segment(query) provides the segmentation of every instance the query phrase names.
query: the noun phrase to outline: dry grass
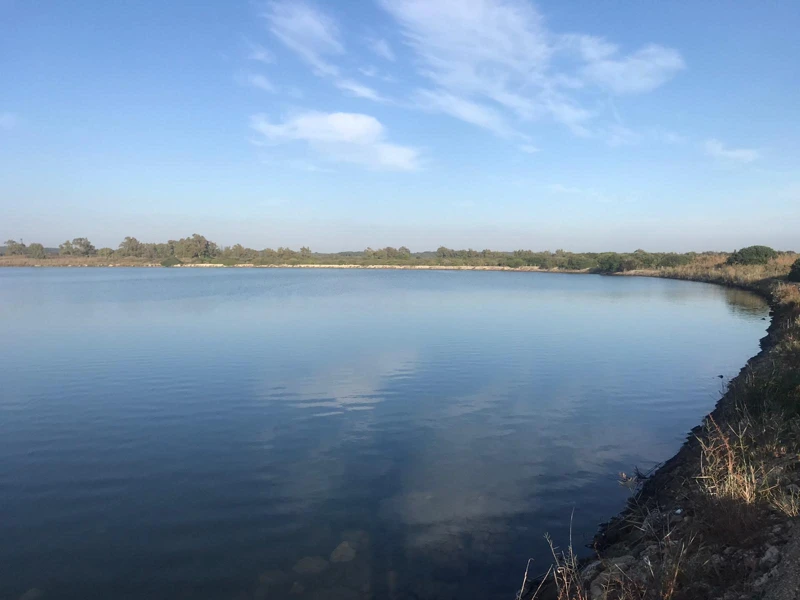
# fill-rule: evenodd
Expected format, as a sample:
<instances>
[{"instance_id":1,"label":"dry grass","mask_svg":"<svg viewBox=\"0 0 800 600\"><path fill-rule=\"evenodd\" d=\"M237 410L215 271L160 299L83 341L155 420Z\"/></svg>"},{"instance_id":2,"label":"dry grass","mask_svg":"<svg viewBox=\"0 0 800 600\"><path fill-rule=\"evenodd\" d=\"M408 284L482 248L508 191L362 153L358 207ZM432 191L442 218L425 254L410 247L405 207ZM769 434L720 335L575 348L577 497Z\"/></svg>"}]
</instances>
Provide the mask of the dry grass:
<instances>
[{"instance_id":1,"label":"dry grass","mask_svg":"<svg viewBox=\"0 0 800 600\"><path fill-rule=\"evenodd\" d=\"M701 447L700 474L697 479L706 495L716 499L738 502L751 506L762 500L770 498L774 487L770 482L770 473L764 461L758 460L753 450L749 445L753 440L748 434L747 423L741 420L737 425L737 429L730 425L724 431L710 415L707 420L704 437L698 437Z\"/></svg>"},{"instance_id":2,"label":"dry grass","mask_svg":"<svg viewBox=\"0 0 800 600\"><path fill-rule=\"evenodd\" d=\"M643 558L643 569L634 571L629 569L627 565L618 564L613 561L604 561L603 573L590 589L589 582L583 580L580 563L571 544L563 552L557 549L550 538L546 536L553 558L553 564L542 582L529 598L537 600L544 584L549 579L552 584L555 600L597 600L598 596L608 600L678 600L687 578L686 566L688 553L694 542L694 537L684 540L676 540L668 533L656 541L657 550L653 556ZM526 581L522 581L524 590Z\"/></svg>"},{"instance_id":3,"label":"dry grass","mask_svg":"<svg viewBox=\"0 0 800 600\"><path fill-rule=\"evenodd\" d=\"M36 259L24 256L0 256L0 267L81 267L85 266L92 267L119 266L161 266L158 262L137 258L112 258L97 256L85 257L63 256L53 256L43 259Z\"/></svg>"},{"instance_id":4,"label":"dry grass","mask_svg":"<svg viewBox=\"0 0 800 600\"><path fill-rule=\"evenodd\" d=\"M676 267L665 268L659 271L661 275L674 278L717 283L746 287L767 280L784 278L788 273L792 264L796 260L797 256L793 254L783 254L764 265L726 265L728 255L722 254L713 254L711 255L699 255L691 264Z\"/></svg>"},{"instance_id":5,"label":"dry grass","mask_svg":"<svg viewBox=\"0 0 800 600\"><path fill-rule=\"evenodd\" d=\"M550 572L553 578L557 595L557 600L591 600L591 595L582 582L580 567L580 563L573 549L571 542L566 551L558 551L550 538L546 536L549 545L553 556L554 562ZM533 600L538 596L534 595Z\"/></svg>"}]
</instances>

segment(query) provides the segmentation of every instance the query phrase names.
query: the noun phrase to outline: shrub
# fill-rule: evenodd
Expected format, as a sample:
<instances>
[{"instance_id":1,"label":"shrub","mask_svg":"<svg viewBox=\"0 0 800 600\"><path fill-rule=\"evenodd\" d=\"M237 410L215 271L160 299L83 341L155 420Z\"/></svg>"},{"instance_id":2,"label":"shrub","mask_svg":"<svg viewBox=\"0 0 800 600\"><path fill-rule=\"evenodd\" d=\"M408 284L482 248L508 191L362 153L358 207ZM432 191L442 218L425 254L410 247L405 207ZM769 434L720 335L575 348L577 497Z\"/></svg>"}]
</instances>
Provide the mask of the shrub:
<instances>
[{"instance_id":1,"label":"shrub","mask_svg":"<svg viewBox=\"0 0 800 600\"><path fill-rule=\"evenodd\" d=\"M621 264L621 257L616 253L607 253L599 255L598 259L598 270L605 273L612 273L620 271L622 267Z\"/></svg>"},{"instance_id":2,"label":"shrub","mask_svg":"<svg viewBox=\"0 0 800 600\"><path fill-rule=\"evenodd\" d=\"M773 249L769 247L756 245L743 248L735 252L728 258L727 263L732 265L737 264L751 265L766 264L771 260L777 257L778 253Z\"/></svg>"},{"instance_id":3,"label":"shrub","mask_svg":"<svg viewBox=\"0 0 800 600\"><path fill-rule=\"evenodd\" d=\"M184 263L175 257L169 257L160 262L163 267L173 267Z\"/></svg>"},{"instance_id":4,"label":"shrub","mask_svg":"<svg viewBox=\"0 0 800 600\"><path fill-rule=\"evenodd\" d=\"M800 257L792 265L789 273L787 277L788 281L800 282Z\"/></svg>"},{"instance_id":5,"label":"shrub","mask_svg":"<svg viewBox=\"0 0 800 600\"><path fill-rule=\"evenodd\" d=\"M596 262L592 259L588 257L579 255L570 255L567 261L566 265L568 269L577 270L582 270L592 268L596 266Z\"/></svg>"},{"instance_id":6,"label":"shrub","mask_svg":"<svg viewBox=\"0 0 800 600\"><path fill-rule=\"evenodd\" d=\"M659 267L676 267L680 266L685 265L691 262L692 258L690 256L673 253L669 253L662 256L659 261L658 264Z\"/></svg>"}]
</instances>

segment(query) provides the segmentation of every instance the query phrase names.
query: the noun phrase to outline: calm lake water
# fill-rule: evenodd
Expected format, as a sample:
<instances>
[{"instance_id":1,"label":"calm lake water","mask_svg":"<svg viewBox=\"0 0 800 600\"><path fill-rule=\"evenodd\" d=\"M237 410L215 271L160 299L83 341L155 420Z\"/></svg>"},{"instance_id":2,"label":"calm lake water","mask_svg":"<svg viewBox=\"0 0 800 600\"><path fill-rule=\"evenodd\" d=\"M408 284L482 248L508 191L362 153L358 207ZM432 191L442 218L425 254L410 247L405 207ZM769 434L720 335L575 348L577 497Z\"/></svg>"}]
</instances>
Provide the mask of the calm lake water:
<instances>
[{"instance_id":1,"label":"calm lake water","mask_svg":"<svg viewBox=\"0 0 800 600\"><path fill-rule=\"evenodd\" d=\"M718 399L722 387L758 349L767 324L768 307L754 295L704 284L641 278L494 272L142 269L4 269L0 273L0 598L15 599L35 587L48 599L338 599L399 598L513 599L530 556L543 571L547 562L546 531L566 545L572 511L575 544L587 543L599 524L622 508L628 492L617 483L617 473L667 460Z\"/></svg>"}]
</instances>

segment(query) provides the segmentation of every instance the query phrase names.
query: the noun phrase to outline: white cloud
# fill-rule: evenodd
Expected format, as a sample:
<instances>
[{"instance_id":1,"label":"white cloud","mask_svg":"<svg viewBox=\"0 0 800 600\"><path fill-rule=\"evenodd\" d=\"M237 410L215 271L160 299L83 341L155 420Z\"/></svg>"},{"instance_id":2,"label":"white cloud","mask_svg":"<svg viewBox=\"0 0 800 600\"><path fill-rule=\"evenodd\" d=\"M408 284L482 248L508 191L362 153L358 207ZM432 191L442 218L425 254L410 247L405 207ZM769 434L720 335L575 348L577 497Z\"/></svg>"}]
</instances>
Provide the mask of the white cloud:
<instances>
[{"instance_id":1,"label":"white cloud","mask_svg":"<svg viewBox=\"0 0 800 600\"><path fill-rule=\"evenodd\" d=\"M761 154L758 150L743 148L739 149L729 148L720 141L715 139L710 139L705 142L705 150L708 155L718 159L742 163L748 163L753 162L759 159Z\"/></svg>"},{"instance_id":2,"label":"white cloud","mask_svg":"<svg viewBox=\"0 0 800 600\"><path fill-rule=\"evenodd\" d=\"M276 93L277 89L266 76L259 74L250 73L239 76L239 81L244 84L271 93Z\"/></svg>"},{"instance_id":3,"label":"white cloud","mask_svg":"<svg viewBox=\"0 0 800 600\"><path fill-rule=\"evenodd\" d=\"M396 59L395 55L391 47L385 39L375 39L373 40L368 40L368 44L371 50L377 55L386 60L394 62Z\"/></svg>"},{"instance_id":4,"label":"white cloud","mask_svg":"<svg viewBox=\"0 0 800 600\"><path fill-rule=\"evenodd\" d=\"M626 57L615 58L613 54L605 58L592 61L581 70L585 78L617 94L625 94L647 92L658 87L673 77L676 73L684 68L685 64L680 54L676 50L652 44Z\"/></svg>"},{"instance_id":5,"label":"white cloud","mask_svg":"<svg viewBox=\"0 0 800 600\"><path fill-rule=\"evenodd\" d=\"M537 147L529 144L525 144L518 147L523 152L530 154L534 154L540 152L540 149Z\"/></svg>"},{"instance_id":6,"label":"white cloud","mask_svg":"<svg viewBox=\"0 0 800 600\"><path fill-rule=\"evenodd\" d=\"M13 129L19 122L18 116L13 113L7 112L2 112L0 115L0 129L7 130Z\"/></svg>"},{"instance_id":7,"label":"white cloud","mask_svg":"<svg viewBox=\"0 0 800 600\"><path fill-rule=\"evenodd\" d=\"M499 112L492 119L496 122L500 116L509 124L512 119L524 121L547 118L566 126L576 135L587 136L593 133L591 124L598 115L594 110L584 106L587 90L599 95L601 91L619 94L649 91L666 82L684 66L682 57L676 50L651 44L628 55L621 54L618 46L602 38L580 34L559 34L549 30L539 12L526 0L380 0L381 5L399 24L406 42L416 55L420 74L434 82L439 94L477 105L487 101L486 110L496 107ZM464 119L443 102L442 111L485 128L483 121L476 122L473 111L466 111ZM575 96L575 90L582 90L583 96Z\"/></svg>"},{"instance_id":8,"label":"white cloud","mask_svg":"<svg viewBox=\"0 0 800 600\"><path fill-rule=\"evenodd\" d=\"M270 31L285 45L297 54L319 74L335 76L339 74L339 68L327 61L330 57L344 54L344 47L341 41L338 25L332 18L301 0L285 0L271 3L263 15L268 21Z\"/></svg>"},{"instance_id":9,"label":"white cloud","mask_svg":"<svg viewBox=\"0 0 800 600\"><path fill-rule=\"evenodd\" d=\"M340 79L335 82L335 84L338 88L356 97L363 98L379 102L387 102L387 100L372 88L349 79Z\"/></svg>"},{"instance_id":10,"label":"white cloud","mask_svg":"<svg viewBox=\"0 0 800 600\"><path fill-rule=\"evenodd\" d=\"M312 111L296 115L279 123L273 123L263 115L256 115L251 118L251 127L273 143L298 141L307 143L315 152L331 160L359 164L378 169L401 170L413 170L419 167L419 155L415 149L385 142L385 128L377 119L368 115L352 113L325 113Z\"/></svg>"}]
</instances>

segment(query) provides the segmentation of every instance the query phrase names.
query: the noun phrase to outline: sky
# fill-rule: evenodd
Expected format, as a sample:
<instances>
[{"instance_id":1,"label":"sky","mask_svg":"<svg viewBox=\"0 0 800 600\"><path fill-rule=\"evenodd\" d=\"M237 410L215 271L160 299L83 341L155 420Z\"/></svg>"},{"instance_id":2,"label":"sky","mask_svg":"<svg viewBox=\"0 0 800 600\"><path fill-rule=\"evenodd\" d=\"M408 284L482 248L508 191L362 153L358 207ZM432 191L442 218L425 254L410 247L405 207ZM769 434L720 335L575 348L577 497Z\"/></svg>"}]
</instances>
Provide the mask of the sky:
<instances>
[{"instance_id":1,"label":"sky","mask_svg":"<svg viewBox=\"0 0 800 600\"><path fill-rule=\"evenodd\" d=\"M87 237L98 246L116 247L127 234L144 241L163 241L199 233L224 245L239 243L256 248L307 245L317 252L405 245L416 251L439 247L592 251L730 250L755 243L800 251L800 4L796 2L531 2L527 0L326 0L227 1L85 0L78 2L0 0L0 237L54 245L72 237Z\"/></svg>"}]
</instances>

